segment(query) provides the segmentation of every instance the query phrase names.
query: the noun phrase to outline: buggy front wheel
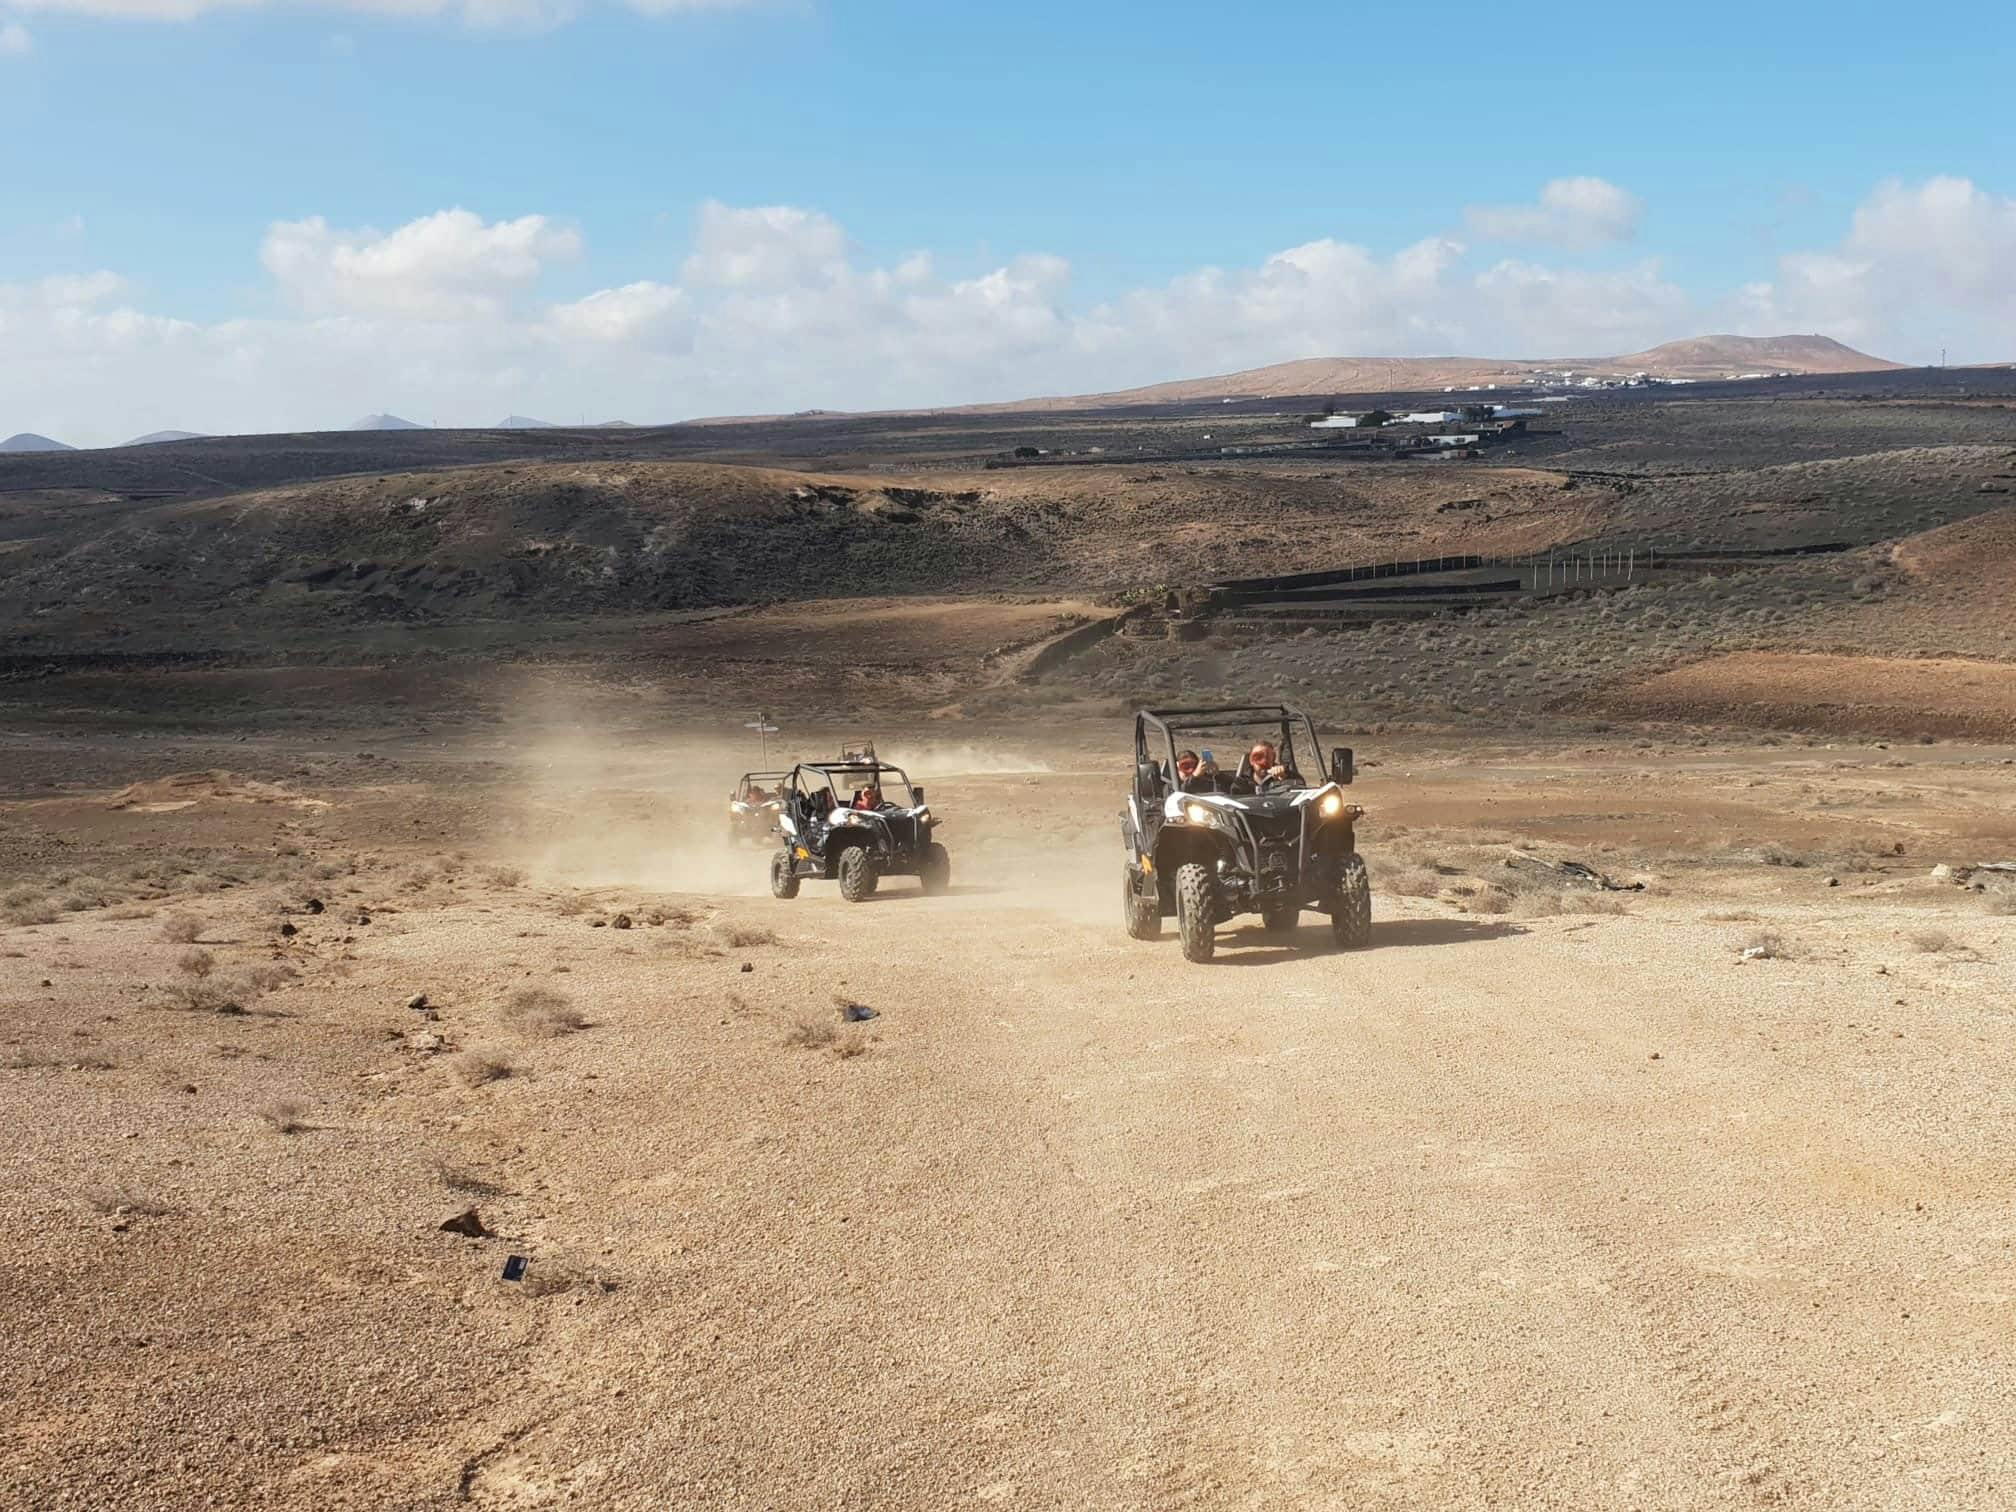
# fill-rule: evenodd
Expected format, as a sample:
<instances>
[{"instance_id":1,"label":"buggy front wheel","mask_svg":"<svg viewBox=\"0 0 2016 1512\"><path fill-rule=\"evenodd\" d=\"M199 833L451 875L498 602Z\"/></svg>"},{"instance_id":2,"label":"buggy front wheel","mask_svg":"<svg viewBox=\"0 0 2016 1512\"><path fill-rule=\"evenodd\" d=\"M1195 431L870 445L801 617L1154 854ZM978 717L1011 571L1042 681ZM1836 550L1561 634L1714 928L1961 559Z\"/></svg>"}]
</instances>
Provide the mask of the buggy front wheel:
<instances>
[{"instance_id":1,"label":"buggy front wheel","mask_svg":"<svg viewBox=\"0 0 2016 1512\"><path fill-rule=\"evenodd\" d=\"M919 860L918 874L924 893L928 895L943 894L949 887L951 867L949 853L941 843L932 842L925 846Z\"/></svg>"},{"instance_id":2,"label":"buggy front wheel","mask_svg":"<svg viewBox=\"0 0 2016 1512\"><path fill-rule=\"evenodd\" d=\"M1209 869L1204 864L1192 862L1179 866L1176 876L1177 911L1183 955L1191 962L1202 963L1211 961L1215 953L1216 898L1213 880Z\"/></svg>"},{"instance_id":3,"label":"buggy front wheel","mask_svg":"<svg viewBox=\"0 0 2016 1512\"><path fill-rule=\"evenodd\" d=\"M875 893L878 881L878 874L874 858L866 847L857 845L849 848L843 853L837 869L841 895L847 902L854 903L865 901Z\"/></svg>"},{"instance_id":4,"label":"buggy front wheel","mask_svg":"<svg viewBox=\"0 0 2016 1512\"><path fill-rule=\"evenodd\" d=\"M1152 894L1144 898L1137 891L1132 870L1127 868L1123 872L1123 916L1127 935L1134 940L1151 940L1159 938L1161 931L1159 898Z\"/></svg>"},{"instance_id":5,"label":"buggy front wheel","mask_svg":"<svg viewBox=\"0 0 2016 1512\"><path fill-rule=\"evenodd\" d=\"M1369 944L1371 935L1371 904L1369 880L1363 859L1355 853L1342 859L1338 864L1327 900L1335 945L1345 949L1360 949Z\"/></svg>"},{"instance_id":6,"label":"buggy front wheel","mask_svg":"<svg viewBox=\"0 0 2016 1512\"><path fill-rule=\"evenodd\" d=\"M787 900L797 897L801 880L795 873L791 852L787 849L781 849L773 854L770 870L770 886L774 897Z\"/></svg>"}]
</instances>

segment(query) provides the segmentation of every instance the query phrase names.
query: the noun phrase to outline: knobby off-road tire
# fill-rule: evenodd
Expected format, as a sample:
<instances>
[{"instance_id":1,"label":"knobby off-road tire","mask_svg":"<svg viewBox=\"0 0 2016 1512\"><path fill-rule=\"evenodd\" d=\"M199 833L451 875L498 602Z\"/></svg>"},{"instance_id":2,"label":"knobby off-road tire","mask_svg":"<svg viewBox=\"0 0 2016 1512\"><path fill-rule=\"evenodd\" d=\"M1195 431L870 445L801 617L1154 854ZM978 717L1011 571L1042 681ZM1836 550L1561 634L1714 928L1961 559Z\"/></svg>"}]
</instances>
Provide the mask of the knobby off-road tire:
<instances>
[{"instance_id":1,"label":"knobby off-road tire","mask_svg":"<svg viewBox=\"0 0 2016 1512\"><path fill-rule=\"evenodd\" d=\"M949 853L942 844L931 842L924 849L919 859L919 878L925 895L941 895L950 887L951 865Z\"/></svg>"},{"instance_id":2,"label":"knobby off-road tire","mask_svg":"<svg viewBox=\"0 0 2016 1512\"><path fill-rule=\"evenodd\" d=\"M843 853L838 868L838 877L842 898L851 903L862 902L873 896L876 890L879 878L874 858L864 846L852 846Z\"/></svg>"},{"instance_id":3,"label":"knobby off-road tire","mask_svg":"<svg viewBox=\"0 0 2016 1512\"><path fill-rule=\"evenodd\" d=\"M1123 916L1128 937L1137 940L1153 940L1159 938L1161 931L1159 897L1153 894L1143 898L1136 891L1132 868L1123 870Z\"/></svg>"},{"instance_id":4,"label":"knobby off-road tire","mask_svg":"<svg viewBox=\"0 0 2016 1512\"><path fill-rule=\"evenodd\" d=\"M1300 908L1292 904L1280 904L1262 909L1262 921L1266 932L1277 935L1292 932L1299 923Z\"/></svg>"},{"instance_id":5,"label":"knobby off-road tire","mask_svg":"<svg viewBox=\"0 0 2016 1512\"><path fill-rule=\"evenodd\" d=\"M791 853L786 849L774 852L770 868L770 884L773 897L786 900L794 898L799 894L801 879L794 874Z\"/></svg>"},{"instance_id":6,"label":"knobby off-road tire","mask_svg":"<svg viewBox=\"0 0 2016 1512\"><path fill-rule=\"evenodd\" d=\"M1342 949L1359 949L1369 944L1371 935L1371 899L1368 875L1362 858L1354 853L1340 862L1332 882L1329 903L1333 940Z\"/></svg>"},{"instance_id":7,"label":"knobby off-road tire","mask_svg":"<svg viewBox=\"0 0 2016 1512\"><path fill-rule=\"evenodd\" d=\"M1183 956L1189 961L1198 963L1211 962L1215 952L1216 898L1211 873L1205 865L1193 862L1180 865L1176 875L1177 913Z\"/></svg>"}]
</instances>

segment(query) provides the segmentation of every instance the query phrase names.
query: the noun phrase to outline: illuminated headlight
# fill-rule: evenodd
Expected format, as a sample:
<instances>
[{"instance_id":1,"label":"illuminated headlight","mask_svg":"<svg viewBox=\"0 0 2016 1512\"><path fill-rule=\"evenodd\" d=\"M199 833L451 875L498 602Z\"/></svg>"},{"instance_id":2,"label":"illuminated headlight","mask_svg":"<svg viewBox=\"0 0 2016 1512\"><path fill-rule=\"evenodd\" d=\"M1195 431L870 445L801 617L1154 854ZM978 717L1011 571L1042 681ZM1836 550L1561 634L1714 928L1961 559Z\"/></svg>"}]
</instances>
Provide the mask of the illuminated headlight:
<instances>
[{"instance_id":1,"label":"illuminated headlight","mask_svg":"<svg viewBox=\"0 0 2016 1512\"><path fill-rule=\"evenodd\" d=\"M1183 805L1182 811L1186 821L1195 824L1208 824L1213 816L1209 807L1200 803L1191 802Z\"/></svg>"},{"instance_id":2,"label":"illuminated headlight","mask_svg":"<svg viewBox=\"0 0 2016 1512\"><path fill-rule=\"evenodd\" d=\"M1324 818L1336 818L1344 809L1344 800L1341 793L1333 791L1323 796L1318 803L1318 814Z\"/></svg>"},{"instance_id":3,"label":"illuminated headlight","mask_svg":"<svg viewBox=\"0 0 2016 1512\"><path fill-rule=\"evenodd\" d=\"M930 822L932 817L928 806L918 808L916 812L916 818L921 822Z\"/></svg>"}]
</instances>

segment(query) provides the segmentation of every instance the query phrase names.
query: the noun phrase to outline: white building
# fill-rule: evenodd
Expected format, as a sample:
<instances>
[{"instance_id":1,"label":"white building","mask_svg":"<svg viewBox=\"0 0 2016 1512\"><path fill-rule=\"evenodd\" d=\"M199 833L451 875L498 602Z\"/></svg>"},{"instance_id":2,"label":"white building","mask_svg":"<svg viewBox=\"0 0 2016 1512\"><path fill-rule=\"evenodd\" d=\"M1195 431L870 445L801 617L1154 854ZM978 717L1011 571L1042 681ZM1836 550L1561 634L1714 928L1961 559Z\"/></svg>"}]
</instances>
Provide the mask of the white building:
<instances>
[{"instance_id":1,"label":"white building","mask_svg":"<svg viewBox=\"0 0 2016 1512\"><path fill-rule=\"evenodd\" d=\"M1321 429L1346 428L1356 428L1359 423L1359 416L1350 414L1332 414L1309 422L1309 428Z\"/></svg>"}]
</instances>

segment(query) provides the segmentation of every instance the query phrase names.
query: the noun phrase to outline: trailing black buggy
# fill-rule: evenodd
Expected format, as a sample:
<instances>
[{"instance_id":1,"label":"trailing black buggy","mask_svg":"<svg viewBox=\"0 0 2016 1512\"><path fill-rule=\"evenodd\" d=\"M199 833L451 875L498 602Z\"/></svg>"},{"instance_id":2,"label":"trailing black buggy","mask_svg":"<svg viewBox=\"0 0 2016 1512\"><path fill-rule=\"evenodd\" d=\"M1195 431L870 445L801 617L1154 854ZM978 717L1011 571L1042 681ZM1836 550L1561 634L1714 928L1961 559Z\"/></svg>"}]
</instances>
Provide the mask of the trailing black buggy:
<instances>
[{"instance_id":1,"label":"trailing black buggy","mask_svg":"<svg viewBox=\"0 0 2016 1512\"><path fill-rule=\"evenodd\" d=\"M835 762L799 763L785 778L778 826L784 843L771 859L771 892L780 899L795 898L804 879L838 880L843 899L858 903L873 896L883 876L917 876L926 894L943 893L950 884L950 855L934 837L937 824L921 788L913 788L903 770L867 754Z\"/></svg>"},{"instance_id":2,"label":"trailing black buggy","mask_svg":"<svg viewBox=\"0 0 2016 1512\"><path fill-rule=\"evenodd\" d=\"M1370 883L1355 844L1355 823L1363 812L1343 792L1355 775L1352 751L1337 747L1324 769L1314 724L1307 714L1284 705L1142 710L1135 717L1134 781L1122 822L1125 857L1123 904L1126 932L1135 939L1156 939L1164 917L1176 918L1185 958L1198 963L1213 959L1217 924L1243 913L1257 912L1271 933L1291 932L1305 908L1328 914L1337 946L1358 949L1370 942Z\"/></svg>"},{"instance_id":3,"label":"trailing black buggy","mask_svg":"<svg viewBox=\"0 0 2016 1512\"><path fill-rule=\"evenodd\" d=\"M745 772L730 795L728 837L731 844L764 844L773 841L778 832L778 817L783 807L783 785L789 773L781 772Z\"/></svg>"}]
</instances>

